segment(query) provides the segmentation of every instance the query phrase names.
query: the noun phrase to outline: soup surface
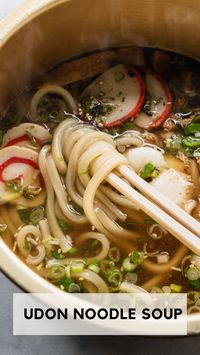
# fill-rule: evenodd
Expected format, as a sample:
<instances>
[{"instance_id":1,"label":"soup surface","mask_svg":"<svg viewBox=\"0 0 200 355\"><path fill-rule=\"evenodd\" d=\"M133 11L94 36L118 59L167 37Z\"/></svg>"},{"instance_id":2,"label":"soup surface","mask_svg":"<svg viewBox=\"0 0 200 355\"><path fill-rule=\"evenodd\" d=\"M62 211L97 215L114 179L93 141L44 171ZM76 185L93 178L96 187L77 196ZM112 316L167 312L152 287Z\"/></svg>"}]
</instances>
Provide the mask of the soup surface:
<instances>
[{"instance_id":1,"label":"soup surface","mask_svg":"<svg viewBox=\"0 0 200 355\"><path fill-rule=\"evenodd\" d=\"M123 179L119 166L127 165L146 181L200 222L200 66L198 62L179 55L158 50L135 48L121 48L96 53L64 63L39 78L11 105L2 121L0 136L0 234L19 257L39 274L63 290L69 292L134 292L138 291L161 292L188 292L189 312L198 311L200 306L200 257L195 255L166 230L142 211L119 192L109 179L111 171Z\"/></svg>"}]
</instances>

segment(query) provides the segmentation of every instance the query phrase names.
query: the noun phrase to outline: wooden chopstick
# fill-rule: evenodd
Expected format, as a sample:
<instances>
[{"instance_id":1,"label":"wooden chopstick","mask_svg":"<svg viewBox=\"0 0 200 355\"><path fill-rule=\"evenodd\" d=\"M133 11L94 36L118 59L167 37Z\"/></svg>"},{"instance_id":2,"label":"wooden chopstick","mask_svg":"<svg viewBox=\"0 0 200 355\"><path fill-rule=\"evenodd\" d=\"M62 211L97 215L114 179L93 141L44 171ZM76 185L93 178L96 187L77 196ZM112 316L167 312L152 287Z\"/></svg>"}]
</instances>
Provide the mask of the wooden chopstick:
<instances>
[{"instance_id":1,"label":"wooden chopstick","mask_svg":"<svg viewBox=\"0 0 200 355\"><path fill-rule=\"evenodd\" d=\"M173 217L183 225L200 237L200 223L190 215L187 213L164 195L157 190L140 177L132 170L126 165L121 165L118 170L122 176L126 178L129 182L146 196L161 207Z\"/></svg>"},{"instance_id":2,"label":"wooden chopstick","mask_svg":"<svg viewBox=\"0 0 200 355\"><path fill-rule=\"evenodd\" d=\"M115 174L110 172L106 179L111 185L128 199L138 206L142 210L153 219L162 226L182 243L190 249L196 254L200 256L200 239L188 229L173 218L169 214L164 211L158 206L153 203L127 183Z\"/></svg>"}]
</instances>

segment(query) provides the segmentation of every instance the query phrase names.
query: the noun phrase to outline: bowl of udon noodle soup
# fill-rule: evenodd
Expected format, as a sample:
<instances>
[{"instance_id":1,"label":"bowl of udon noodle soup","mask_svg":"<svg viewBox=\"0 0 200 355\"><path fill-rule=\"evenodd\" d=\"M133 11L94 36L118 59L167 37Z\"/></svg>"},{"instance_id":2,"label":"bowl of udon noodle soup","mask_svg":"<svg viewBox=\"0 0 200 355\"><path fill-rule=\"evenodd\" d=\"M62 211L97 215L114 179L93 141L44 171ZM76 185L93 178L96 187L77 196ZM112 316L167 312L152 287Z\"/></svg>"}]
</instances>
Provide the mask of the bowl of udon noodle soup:
<instances>
[{"instance_id":1,"label":"bowl of udon noodle soup","mask_svg":"<svg viewBox=\"0 0 200 355\"><path fill-rule=\"evenodd\" d=\"M113 182L113 175L130 185L128 181L120 172L121 166L127 166L143 180L193 217L196 221L200 221L200 55L198 43L200 28L198 16L200 9L199 1L143 1L143 7L139 0L132 1L90 0L52 1L36 1L30 0L0 23L0 117L0 266L5 273L22 288L30 292L62 292L70 302L75 302L76 293L144 292L175 293L188 293L188 332L193 333L200 331L200 257L181 243L165 228L126 197Z\"/></svg>"}]
</instances>

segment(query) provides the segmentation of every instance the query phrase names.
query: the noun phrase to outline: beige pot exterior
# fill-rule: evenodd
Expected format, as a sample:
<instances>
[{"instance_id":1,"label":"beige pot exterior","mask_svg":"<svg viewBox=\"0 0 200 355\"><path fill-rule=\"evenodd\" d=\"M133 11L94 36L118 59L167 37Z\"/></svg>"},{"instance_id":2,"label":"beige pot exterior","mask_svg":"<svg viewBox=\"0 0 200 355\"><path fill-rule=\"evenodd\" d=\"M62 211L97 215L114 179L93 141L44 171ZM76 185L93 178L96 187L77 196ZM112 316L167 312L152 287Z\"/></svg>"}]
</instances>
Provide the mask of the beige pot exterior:
<instances>
[{"instance_id":1,"label":"beige pot exterior","mask_svg":"<svg viewBox=\"0 0 200 355\"><path fill-rule=\"evenodd\" d=\"M182 53L200 59L200 48L199 44L200 36L200 0L194 0L75 0L27 0L24 4L0 23L0 115L2 115L10 101L29 83L37 76L66 59L99 49L131 45L157 47ZM21 261L16 256L1 239L0 244L0 267L8 276L23 288L30 292L54 292L56 288L32 271ZM193 315L188 318L188 333L200 333L200 315ZM75 295L63 294L67 301L74 304L76 303Z\"/></svg>"}]
</instances>

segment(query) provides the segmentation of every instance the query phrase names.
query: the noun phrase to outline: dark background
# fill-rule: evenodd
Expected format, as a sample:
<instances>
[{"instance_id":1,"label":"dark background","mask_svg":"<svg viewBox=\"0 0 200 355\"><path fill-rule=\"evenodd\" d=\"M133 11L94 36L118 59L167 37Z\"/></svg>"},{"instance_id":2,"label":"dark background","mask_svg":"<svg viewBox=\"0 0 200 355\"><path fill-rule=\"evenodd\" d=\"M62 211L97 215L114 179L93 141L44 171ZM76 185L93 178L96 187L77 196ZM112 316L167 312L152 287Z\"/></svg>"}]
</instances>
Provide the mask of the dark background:
<instances>
[{"instance_id":1,"label":"dark background","mask_svg":"<svg viewBox=\"0 0 200 355\"><path fill-rule=\"evenodd\" d=\"M14 292L20 292L22 291L10 281L0 272L0 355L76 355L91 355L100 355L104 354L115 355L122 354L127 355L131 354L144 355L148 354L157 355L155 354L165 355L198 354L200 350L200 336L184 338L151 338L128 336L12 336L12 298Z\"/></svg>"}]
</instances>

